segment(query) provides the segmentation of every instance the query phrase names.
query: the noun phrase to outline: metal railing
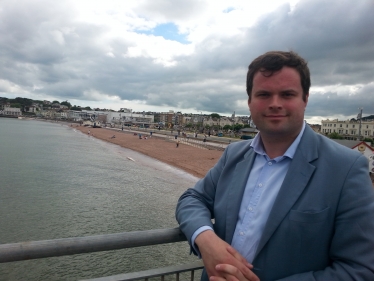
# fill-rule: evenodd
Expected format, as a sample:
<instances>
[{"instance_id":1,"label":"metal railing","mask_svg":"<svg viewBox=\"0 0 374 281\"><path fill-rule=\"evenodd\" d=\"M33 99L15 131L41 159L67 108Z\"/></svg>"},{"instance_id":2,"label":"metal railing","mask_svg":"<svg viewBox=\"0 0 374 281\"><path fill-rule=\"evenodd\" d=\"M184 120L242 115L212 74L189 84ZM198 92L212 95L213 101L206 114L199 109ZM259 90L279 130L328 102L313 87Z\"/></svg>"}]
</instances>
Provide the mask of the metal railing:
<instances>
[{"instance_id":1,"label":"metal railing","mask_svg":"<svg viewBox=\"0 0 374 281\"><path fill-rule=\"evenodd\" d=\"M65 238L61 239L4 244L0 244L0 263L14 262L27 260L78 254L121 249L172 243L186 241L186 238L179 228L163 229L144 231L127 232L112 234L81 237ZM179 273L188 271L191 272L191 280L194 280L194 271L204 268L200 261L191 264L181 265L149 270L140 272L123 274L107 277L92 279L96 281L133 280L146 279L153 277L161 276L162 281L165 275L176 274L176 280L179 281Z\"/></svg>"},{"instance_id":2,"label":"metal railing","mask_svg":"<svg viewBox=\"0 0 374 281\"><path fill-rule=\"evenodd\" d=\"M82 281L121 281L144 280L148 280L149 278L160 277L161 281L164 281L165 276L175 274L175 280L178 281L180 280L180 273L190 272L189 281L195 281L195 271L203 268L203 265L201 261L193 263L182 265L166 267L162 268L130 273L98 278L81 280Z\"/></svg>"},{"instance_id":3,"label":"metal railing","mask_svg":"<svg viewBox=\"0 0 374 281\"><path fill-rule=\"evenodd\" d=\"M177 139L175 139L175 136L167 136L163 139L166 141L173 142L177 142L178 139L182 145L183 144L191 146L198 148L203 149L213 150L224 151L224 150L226 146L221 143L219 144L213 144L209 141L205 142L203 140L199 139L190 138L182 137L177 137Z\"/></svg>"}]
</instances>

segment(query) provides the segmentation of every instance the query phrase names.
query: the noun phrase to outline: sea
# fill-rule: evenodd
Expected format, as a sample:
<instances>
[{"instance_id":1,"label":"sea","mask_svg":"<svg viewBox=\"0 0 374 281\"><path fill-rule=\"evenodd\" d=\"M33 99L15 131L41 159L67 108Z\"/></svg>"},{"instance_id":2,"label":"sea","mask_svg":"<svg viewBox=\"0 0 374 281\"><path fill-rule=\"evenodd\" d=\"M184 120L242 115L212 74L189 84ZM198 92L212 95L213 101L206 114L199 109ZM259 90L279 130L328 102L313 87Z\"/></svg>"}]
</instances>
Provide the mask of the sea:
<instances>
[{"instance_id":1,"label":"sea","mask_svg":"<svg viewBox=\"0 0 374 281\"><path fill-rule=\"evenodd\" d=\"M0 118L0 244L106 234L154 229L173 228L178 226L174 214L177 201L180 195L197 181L196 177L156 160L136 152L105 142L84 134L65 123L5 118ZM196 261L196 257L189 255L189 248L186 242L137 248L15 262L0 264L0 281L11 280L76 280L101 277L186 263Z\"/></svg>"}]
</instances>

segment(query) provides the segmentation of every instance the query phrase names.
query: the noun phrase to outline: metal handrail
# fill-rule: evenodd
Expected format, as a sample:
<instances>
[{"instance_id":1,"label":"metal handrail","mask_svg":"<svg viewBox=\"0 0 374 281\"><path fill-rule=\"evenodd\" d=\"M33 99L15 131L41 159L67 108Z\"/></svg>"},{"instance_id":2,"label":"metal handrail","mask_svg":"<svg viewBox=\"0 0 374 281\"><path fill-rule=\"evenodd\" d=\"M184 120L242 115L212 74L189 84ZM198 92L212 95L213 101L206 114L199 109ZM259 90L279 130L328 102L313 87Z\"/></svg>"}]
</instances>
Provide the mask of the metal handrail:
<instances>
[{"instance_id":1,"label":"metal handrail","mask_svg":"<svg viewBox=\"0 0 374 281\"><path fill-rule=\"evenodd\" d=\"M24 242L8 244L0 244L0 263L4 263L34 259L71 255L129 248L187 241L185 235L181 232L179 228L173 228L171 229L160 229L144 231L139 231L102 235L67 238L51 240ZM190 280L194 281L195 271L203 268L202 261L197 261L192 263L148 270L144 271L128 273L111 276L89 279L91 281L121 281L138 280L142 279L147 280L153 277L160 277L164 281L164 276L174 274L176 277L175 281L179 281L179 274L185 272L190 272Z\"/></svg>"},{"instance_id":2,"label":"metal handrail","mask_svg":"<svg viewBox=\"0 0 374 281\"><path fill-rule=\"evenodd\" d=\"M170 243L186 241L186 238L179 228L171 229L160 229L144 231L127 232L121 233L101 235L81 237L66 238L51 240L24 242L8 244L0 244L0 263L19 261L43 258L78 254L121 249Z\"/></svg>"}]
</instances>

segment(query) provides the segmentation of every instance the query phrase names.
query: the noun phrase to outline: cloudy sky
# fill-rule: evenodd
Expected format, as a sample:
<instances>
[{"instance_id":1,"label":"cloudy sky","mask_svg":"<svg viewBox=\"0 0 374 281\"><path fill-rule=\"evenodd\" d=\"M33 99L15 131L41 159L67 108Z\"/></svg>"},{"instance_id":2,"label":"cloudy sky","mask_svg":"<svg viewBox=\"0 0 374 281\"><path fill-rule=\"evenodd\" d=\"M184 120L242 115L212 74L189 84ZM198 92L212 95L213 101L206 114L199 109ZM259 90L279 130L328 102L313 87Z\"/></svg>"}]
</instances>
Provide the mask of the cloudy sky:
<instances>
[{"instance_id":1,"label":"cloudy sky","mask_svg":"<svg viewBox=\"0 0 374 281\"><path fill-rule=\"evenodd\" d=\"M363 107L364 117L374 113L374 0L263 0L259 1L235 0L61 0L0 0L0 96L9 98L22 97L43 100L67 100L74 105L117 109L124 107L139 111L161 111L176 110L185 113L212 113L248 115L247 98L245 90L246 69L254 58L269 50L293 50L308 60L312 75L312 87L306 115L307 122L316 123L325 118L345 119L357 116L358 108Z\"/></svg>"}]
</instances>

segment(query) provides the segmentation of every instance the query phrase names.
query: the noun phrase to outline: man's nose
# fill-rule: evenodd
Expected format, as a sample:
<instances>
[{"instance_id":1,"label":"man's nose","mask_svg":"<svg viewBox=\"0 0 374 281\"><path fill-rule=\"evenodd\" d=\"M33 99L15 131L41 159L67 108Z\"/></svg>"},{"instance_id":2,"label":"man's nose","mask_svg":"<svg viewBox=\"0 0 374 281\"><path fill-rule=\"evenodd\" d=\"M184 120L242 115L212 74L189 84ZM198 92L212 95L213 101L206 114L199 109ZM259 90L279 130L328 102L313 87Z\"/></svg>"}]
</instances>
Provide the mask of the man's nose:
<instances>
[{"instance_id":1,"label":"man's nose","mask_svg":"<svg viewBox=\"0 0 374 281\"><path fill-rule=\"evenodd\" d=\"M280 97L277 95L273 95L270 101L269 108L274 109L278 109L282 108L282 103Z\"/></svg>"}]
</instances>

